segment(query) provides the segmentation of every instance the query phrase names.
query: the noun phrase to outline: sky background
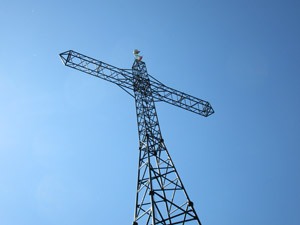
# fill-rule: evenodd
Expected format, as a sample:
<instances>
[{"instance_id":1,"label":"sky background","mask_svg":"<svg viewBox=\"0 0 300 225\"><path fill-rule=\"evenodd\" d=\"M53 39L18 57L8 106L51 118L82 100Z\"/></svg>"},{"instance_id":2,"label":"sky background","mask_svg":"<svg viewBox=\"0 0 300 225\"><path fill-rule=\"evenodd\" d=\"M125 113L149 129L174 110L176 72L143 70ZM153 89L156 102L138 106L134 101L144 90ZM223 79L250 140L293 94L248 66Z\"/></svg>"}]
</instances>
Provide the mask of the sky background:
<instances>
[{"instance_id":1,"label":"sky background","mask_svg":"<svg viewBox=\"0 0 300 225\"><path fill-rule=\"evenodd\" d=\"M138 160L138 140L134 99L115 85L64 66L57 54L71 49L121 68L131 68L133 61L132 49L140 49L150 74L165 84L210 102L216 113L206 118L164 103L157 103L157 111L164 140L203 225L283 225L300 225L300 146L299 141L300 87L300 1L279 0L225 1L221 0L153 1L135 0L121 1L24 1L2 0L0 4L0 171L0 225L81 225L85 224L128 225L133 222Z\"/></svg>"}]
</instances>

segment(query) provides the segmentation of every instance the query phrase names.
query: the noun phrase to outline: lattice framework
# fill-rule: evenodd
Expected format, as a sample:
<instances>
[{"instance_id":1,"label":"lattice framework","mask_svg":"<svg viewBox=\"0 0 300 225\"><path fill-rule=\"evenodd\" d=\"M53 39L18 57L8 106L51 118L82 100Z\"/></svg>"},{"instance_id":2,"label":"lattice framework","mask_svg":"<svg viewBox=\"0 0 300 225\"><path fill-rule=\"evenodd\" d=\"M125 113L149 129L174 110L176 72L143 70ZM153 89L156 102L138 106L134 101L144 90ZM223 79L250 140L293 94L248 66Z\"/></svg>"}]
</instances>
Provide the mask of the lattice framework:
<instances>
[{"instance_id":1,"label":"lattice framework","mask_svg":"<svg viewBox=\"0 0 300 225\"><path fill-rule=\"evenodd\" d=\"M133 225L141 224L150 225L171 225L178 224L201 225L200 221L195 211L193 202L190 199L184 187L162 138L159 123L155 106L155 102L162 101L195 113L206 117L214 113L214 111L209 102L200 99L169 87L163 84L148 74L145 62L135 60L131 70L121 69L71 50L60 54L63 63L67 66L86 73L116 84L136 99L135 101L139 140L139 157L137 187L134 220Z\"/></svg>"}]
</instances>

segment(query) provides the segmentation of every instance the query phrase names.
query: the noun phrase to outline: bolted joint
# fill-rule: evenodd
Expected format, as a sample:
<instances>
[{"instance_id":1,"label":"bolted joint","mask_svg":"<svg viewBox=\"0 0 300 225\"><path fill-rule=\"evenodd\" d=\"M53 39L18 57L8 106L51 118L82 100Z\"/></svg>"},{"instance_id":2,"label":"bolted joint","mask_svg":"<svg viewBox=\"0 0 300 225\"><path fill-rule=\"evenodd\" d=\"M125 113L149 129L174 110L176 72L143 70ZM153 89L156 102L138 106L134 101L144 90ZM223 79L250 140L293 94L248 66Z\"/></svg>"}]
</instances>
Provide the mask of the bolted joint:
<instances>
[{"instance_id":1,"label":"bolted joint","mask_svg":"<svg viewBox=\"0 0 300 225\"><path fill-rule=\"evenodd\" d=\"M137 225L139 224L135 221L131 224L133 225Z\"/></svg>"},{"instance_id":2,"label":"bolted joint","mask_svg":"<svg viewBox=\"0 0 300 225\"><path fill-rule=\"evenodd\" d=\"M189 201L188 204L188 206L193 207L194 203L191 201Z\"/></svg>"},{"instance_id":3,"label":"bolted joint","mask_svg":"<svg viewBox=\"0 0 300 225\"><path fill-rule=\"evenodd\" d=\"M152 189L149 193L150 196L153 196L154 195L154 191Z\"/></svg>"},{"instance_id":4,"label":"bolted joint","mask_svg":"<svg viewBox=\"0 0 300 225\"><path fill-rule=\"evenodd\" d=\"M157 151L153 151L153 155L156 156L157 156Z\"/></svg>"},{"instance_id":5,"label":"bolted joint","mask_svg":"<svg viewBox=\"0 0 300 225\"><path fill-rule=\"evenodd\" d=\"M164 143L164 139L162 138L161 137L160 143L165 150L166 148L166 147Z\"/></svg>"}]
</instances>

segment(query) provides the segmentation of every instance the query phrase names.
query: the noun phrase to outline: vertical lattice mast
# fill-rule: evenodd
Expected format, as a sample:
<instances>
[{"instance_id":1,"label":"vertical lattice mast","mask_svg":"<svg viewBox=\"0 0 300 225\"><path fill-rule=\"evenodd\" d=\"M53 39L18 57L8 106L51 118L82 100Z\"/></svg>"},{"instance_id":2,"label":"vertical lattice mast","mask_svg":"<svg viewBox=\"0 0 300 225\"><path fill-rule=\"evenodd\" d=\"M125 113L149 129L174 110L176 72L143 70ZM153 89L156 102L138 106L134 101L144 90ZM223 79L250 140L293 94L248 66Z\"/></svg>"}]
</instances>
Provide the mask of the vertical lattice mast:
<instances>
[{"instance_id":1,"label":"vertical lattice mast","mask_svg":"<svg viewBox=\"0 0 300 225\"><path fill-rule=\"evenodd\" d=\"M138 172L137 189L134 220L133 225L157 225L161 224L168 225L178 224L201 225L200 221L189 198L172 161L162 138L155 106L152 94L151 86L145 63L136 59L132 67L133 75L133 84L136 108L139 139L139 157Z\"/></svg>"}]
</instances>

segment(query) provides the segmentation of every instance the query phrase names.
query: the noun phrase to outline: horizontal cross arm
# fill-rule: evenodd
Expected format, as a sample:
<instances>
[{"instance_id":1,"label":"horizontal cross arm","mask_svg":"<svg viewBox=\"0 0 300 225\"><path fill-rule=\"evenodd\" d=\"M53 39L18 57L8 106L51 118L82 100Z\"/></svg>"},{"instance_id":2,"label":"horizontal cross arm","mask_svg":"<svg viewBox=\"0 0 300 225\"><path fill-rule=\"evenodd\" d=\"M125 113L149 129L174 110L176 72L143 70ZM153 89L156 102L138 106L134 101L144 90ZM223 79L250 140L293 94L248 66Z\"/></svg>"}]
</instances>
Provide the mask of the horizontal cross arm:
<instances>
[{"instance_id":1,"label":"horizontal cross arm","mask_svg":"<svg viewBox=\"0 0 300 225\"><path fill-rule=\"evenodd\" d=\"M214 113L214 111L212 107L208 101L202 100L198 98L185 93L174 89L167 86L163 84L151 76L150 75L150 79L153 97L155 102L162 101L168 103L172 105L176 106L203 116L207 117Z\"/></svg>"},{"instance_id":2,"label":"horizontal cross arm","mask_svg":"<svg viewBox=\"0 0 300 225\"><path fill-rule=\"evenodd\" d=\"M80 53L71 50L59 54L64 64L65 65L88 74L105 80L116 84L122 88L126 91L131 95L128 91L133 90L133 77L132 73L131 73L126 70L121 69L103 62L84 55Z\"/></svg>"}]
</instances>

